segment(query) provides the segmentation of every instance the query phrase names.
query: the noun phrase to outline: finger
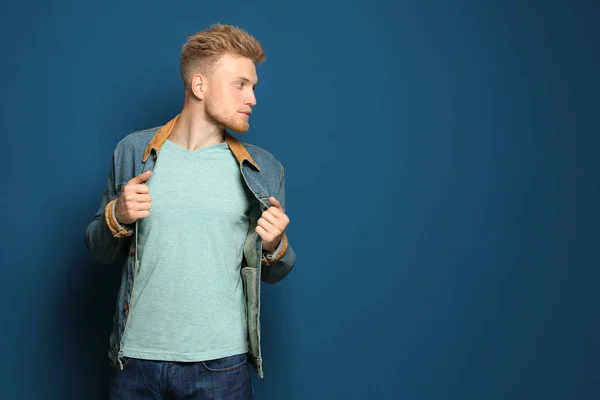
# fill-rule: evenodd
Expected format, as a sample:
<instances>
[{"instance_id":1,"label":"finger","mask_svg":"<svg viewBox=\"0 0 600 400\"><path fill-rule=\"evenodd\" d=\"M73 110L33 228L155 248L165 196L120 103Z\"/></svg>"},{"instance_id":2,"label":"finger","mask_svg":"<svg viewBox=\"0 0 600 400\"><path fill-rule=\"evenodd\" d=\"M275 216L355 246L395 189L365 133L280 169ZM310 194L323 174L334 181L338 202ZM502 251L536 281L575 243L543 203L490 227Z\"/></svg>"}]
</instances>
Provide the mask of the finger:
<instances>
[{"instance_id":1,"label":"finger","mask_svg":"<svg viewBox=\"0 0 600 400\"><path fill-rule=\"evenodd\" d=\"M148 211L152 208L152 204L149 202L145 202L143 203L136 203L136 205L135 207L137 211Z\"/></svg>"},{"instance_id":2,"label":"finger","mask_svg":"<svg viewBox=\"0 0 600 400\"><path fill-rule=\"evenodd\" d=\"M145 182L149 179L152 174L152 171L149 170L135 177L128 181L128 184L141 184Z\"/></svg>"},{"instance_id":3,"label":"finger","mask_svg":"<svg viewBox=\"0 0 600 400\"><path fill-rule=\"evenodd\" d=\"M265 219L261 217L257 222L257 226L259 226L263 228L267 233L269 233L275 230L276 230L275 226L269 222Z\"/></svg>"},{"instance_id":4,"label":"finger","mask_svg":"<svg viewBox=\"0 0 600 400\"><path fill-rule=\"evenodd\" d=\"M283 208L280 202L274 197L270 197L269 200L272 206L273 206L283 211Z\"/></svg>"},{"instance_id":5,"label":"finger","mask_svg":"<svg viewBox=\"0 0 600 400\"><path fill-rule=\"evenodd\" d=\"M281 209L274 206L271 206L262 214L267 213L268 213L272 215L276 218L280 218L285 215L283 211Z\"/></svg>"},{"instance_id":6,"label":"finger","mask_svg":"<svg viewBox=\"0 0 600 400\"><path fill-rule=\"evenodd\" d=\"M262 226L257 226L255 229L256 231L263 241L268 240L266 239L268 235L264 228L260 227Z\"/></svg>"},{"instance_id":7,"label":"finger","mask_svg":"<svg viewBox=\"0 0 600 400\"><path fill-rule=\"evenodd\" d=\"M128 183L124 188L128 193L145 194L149 192L149 189L147 185L143 184L130 184Z\"/></svg>"},{"instance_id":8,"label":"finger","mask_svg":"<svg viewBox=\"0 0 600 400\"><path fill-rule=\"evenodd\" d=\"M261 226L257 226L255 229L263 241L264 242L271 242L279 235L270 232L265 229L265 228Z\"/></svg>"},{"instance_id":9,"label":"finger","mask_svg":"<svg viewBox=\"0 0 600 400\"><path fill-rule=\"evenodd\" d=\"M279 215L276 214L282 212L275 208L272 209L269 209L262 214L261 217L270 223L276 226L279 222Z\"/></svg>"},{"instance_id":10,"label":"finger","mask_svg":"<svg viewBox=\"0 0 600 400\"><path fill-rule=\"evenodd\" d=\"M277 226L280 230L284 230L290 222L289 217L282 211L274 207L271 207L260 216L264 218L268 221Z\"/></svg>"},{"instance_id":11,"label":"finger","mask_svg":"<svg viewBox=\"0 0 600 400\"><path fill-rule=\"evenodd\" d=\"M136 219L142 219L146 218L150 215L150 211L138 211L136 214Z\"/></svg>"},{"instance_id":12,"label":"finger","mask_svg":"<svg viewBox=\"0 0 600 400\"><path fill-rule=\"evenodd\" d=\"M129 201L139 203L148 203L152 201L152 196L149 194L133 194L127 197L127 201Z\"/></svg>"}]
</instances>

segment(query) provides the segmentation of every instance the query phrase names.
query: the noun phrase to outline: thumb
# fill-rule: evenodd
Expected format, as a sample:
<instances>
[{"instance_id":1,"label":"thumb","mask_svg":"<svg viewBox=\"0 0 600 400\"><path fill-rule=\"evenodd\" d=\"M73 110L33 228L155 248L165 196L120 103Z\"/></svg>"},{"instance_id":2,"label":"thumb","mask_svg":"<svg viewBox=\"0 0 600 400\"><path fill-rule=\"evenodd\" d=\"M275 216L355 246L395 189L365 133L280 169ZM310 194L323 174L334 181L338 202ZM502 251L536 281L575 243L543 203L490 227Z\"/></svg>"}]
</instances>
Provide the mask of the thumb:
<instances>
[{"instance_id":1,"label":"thumb","mask_svg":"<svg viewBox=\"0 0 600 400\"><path fill-rule=\"evenodd\" d=\"M283 209L280 202L275 198L274 197L270 197L269 199L271 206L273 206L283 211Z\"/></svg>"},{"instance_id":2,"label":"thumb","mask_svg":"<svg viewBox=\"0 0 600 400\"><path fill-rule=\"evenodd\" d=\"M140 184L145 182L151 177L152 173L153 172L149 170L131 179L128 183L133 184Z\"/></svg>"}]
</instances>

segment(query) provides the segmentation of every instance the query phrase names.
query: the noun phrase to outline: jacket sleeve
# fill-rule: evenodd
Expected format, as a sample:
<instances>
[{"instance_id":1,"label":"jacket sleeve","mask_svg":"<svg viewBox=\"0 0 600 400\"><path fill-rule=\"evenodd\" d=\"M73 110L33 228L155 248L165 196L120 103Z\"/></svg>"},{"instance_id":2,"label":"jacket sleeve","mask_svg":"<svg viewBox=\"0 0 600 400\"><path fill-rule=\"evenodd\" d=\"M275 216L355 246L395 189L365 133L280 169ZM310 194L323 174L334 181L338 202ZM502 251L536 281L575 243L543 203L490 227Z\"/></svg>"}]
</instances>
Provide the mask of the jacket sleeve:
<instances>
[{"instance_id":1,"label":"jacket sleeve","mask_svg":"<svg viewBox=\"0 0 600 400\"><path fill-rule=\"evenodd\" d=\"M295 264L296 258L295 254L288 240L286 232L284 232L281 242L274 254L267 255L263 255L262 260L261 275L261 279L267 283L275 284L285 278L293 268ZM276 193L272 196L279 200L285 212L285 184L284 171L282 167L281 179Z\"/></svg>"},{"instance_id":2,"label":"jacket sleeve","mask_svg":"<svg viewBox=\"0 0 600 400\"><path fill-rule=\"evenodd\" d=\"M113 218L112 213L106 214L106 210L110 203L118 197L115 187L115 170L114 166L115 156L113 153L113 160L106 186L101 200L99 209L85 231L85 242L89 251L94 259L104 264L114 264L123 262L127 255L127 250L130 244L132 231L128 231L129 235L116 235L107 222L107 216Z\"/></svg>"}]
</instances>

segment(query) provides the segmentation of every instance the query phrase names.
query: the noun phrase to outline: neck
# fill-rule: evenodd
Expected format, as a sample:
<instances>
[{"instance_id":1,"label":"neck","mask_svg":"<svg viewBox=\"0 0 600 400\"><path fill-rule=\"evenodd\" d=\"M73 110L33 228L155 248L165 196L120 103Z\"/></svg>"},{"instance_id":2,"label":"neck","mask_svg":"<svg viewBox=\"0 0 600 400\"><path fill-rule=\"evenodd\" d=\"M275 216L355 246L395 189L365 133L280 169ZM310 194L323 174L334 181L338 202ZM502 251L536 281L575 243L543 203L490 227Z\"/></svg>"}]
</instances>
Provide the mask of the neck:
<instances>
[{"instance_id":1,"label":"neck","mask_svg":"<svg viewBox=\"0 0 600 400\"><path fill-rule=\"evenodd\" d=\"M169 140L191 151L214 144L220 143L224 142L225 128L216 125L208 119L201 104L194 106L186 102L174 127L173 130L169 136Z\"/></svg>"}]
</instances>

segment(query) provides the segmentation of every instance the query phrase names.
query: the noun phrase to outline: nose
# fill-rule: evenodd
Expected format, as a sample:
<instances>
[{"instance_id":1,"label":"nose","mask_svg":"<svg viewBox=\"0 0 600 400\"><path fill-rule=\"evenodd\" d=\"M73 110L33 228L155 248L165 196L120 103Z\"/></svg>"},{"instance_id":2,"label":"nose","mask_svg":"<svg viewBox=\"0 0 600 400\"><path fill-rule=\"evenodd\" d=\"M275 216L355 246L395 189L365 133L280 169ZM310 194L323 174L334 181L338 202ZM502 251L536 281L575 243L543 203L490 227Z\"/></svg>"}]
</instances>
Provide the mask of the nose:
<instances>
[{"instance_id":1,"label":"nose","mask_svg":"<svg viewBox=\"0 0 600 400\"><path fill-rule=\"evenodd\" d=\"M247 99L246 104L250 106L255 106L257 102L255 94L253 90L251 91L250 91Z\"/></svg>"}]
</instances>

